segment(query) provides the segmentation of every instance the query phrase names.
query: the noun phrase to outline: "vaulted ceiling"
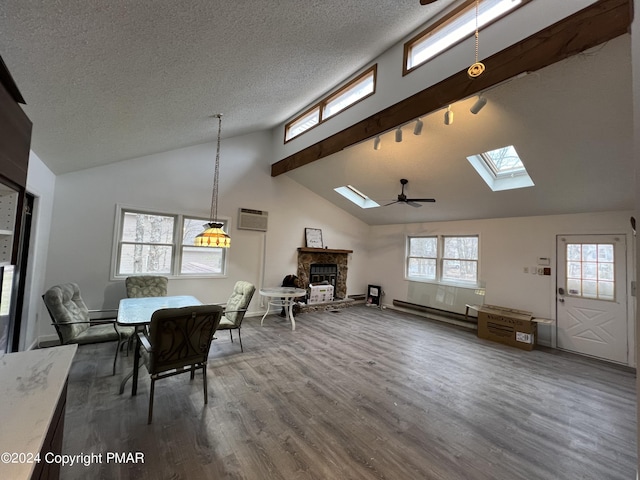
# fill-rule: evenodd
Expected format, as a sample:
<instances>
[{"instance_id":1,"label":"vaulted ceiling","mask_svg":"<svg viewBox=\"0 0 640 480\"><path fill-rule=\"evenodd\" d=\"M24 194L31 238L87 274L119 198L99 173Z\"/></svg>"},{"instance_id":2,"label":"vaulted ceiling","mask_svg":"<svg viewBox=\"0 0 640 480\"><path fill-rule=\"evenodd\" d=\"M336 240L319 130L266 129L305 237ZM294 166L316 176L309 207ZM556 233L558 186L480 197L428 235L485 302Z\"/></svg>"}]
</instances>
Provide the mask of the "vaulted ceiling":
<instances>
[{"instance_id":1,"label":"vaulted ceiling","mask_svg":"<svg viewBox=\"0 0 640 480\"><path fill-rule=\"evenodd\" d=\"M379 0L365 3L359 0L262 0L240 1L216 0L102 0L37 2L21 0L5 0L0 9L0 52L28 105L24 108L34 125L32 147L54 173L58 174L215 140L210 115L220 112L225 115L223 136L228 137L273 128L354 73L455 0L442 0L424 7L416 0Z\"/></svg>"},{"instance_id":2,"label":"vaulted ceiling","mask_svg":"<svg viewBox=\"0 0 640 480\"><path fill-rule=\"evenodd\" d=\"M511 80L483 93L489 102L476 116L469 111L476 97L452 104L454 123L446 126L443 120L444 109L421 118L424 124L421 136L413 136L413 121L403 126L403 141L396 144L394 130L381 135L381 150L373 150L373 138L286 173L293 179L369 224L382 224L623 210L632 209L634 200L632 107L630 37L626 34L583 53L525 76ZM536 186L521 189L493 192L468 162L466 157L513 144ZM332 188L350 184L381 204L392 202L400 191L400 178L409 179L406 191L409 197L436 197L436 203L426 203L417 208L403 204L364 210L337 194Z\"/></svg>"},{"instance_id":3,"label":"vaulted ceiling","mask_svg":"<svg viewBox=\"0 0 640 480\"><path fill-rule=\"evenodd\" d=\"M166 0L59 2L31 2L7 0L0 12L0 52L28 104L24 109L34 124L32 148L56 174L63 173L214 140L209 115L219 112L225 113L225 137L273 128L354 73L454 1L441 0L424 7L416 0L378 0L374 2L319 0L301 3L293 0L234 2L203 0L176 2ZM393 132L382 134L382 149L375 152L369 139L285 174L368 224L379 224L633 209L631 78L630 40L626 34L572 57L485 91L489 102L477 116L468 112L473 99L454 103L455 122L445 127L441 109L424 117L423 135L414 137L411 123L405 124L403 143L394 143ZM492 193L468 163L466 156L510 144L516 147L536 186L524 189ZM402 204L363 210L334 193L333 188L350 183L381 203L392 202L400 191L400 177L409 179L407 194L414 197L435 197L437 202L416 208Z\"/></svg>"}]
</instances>

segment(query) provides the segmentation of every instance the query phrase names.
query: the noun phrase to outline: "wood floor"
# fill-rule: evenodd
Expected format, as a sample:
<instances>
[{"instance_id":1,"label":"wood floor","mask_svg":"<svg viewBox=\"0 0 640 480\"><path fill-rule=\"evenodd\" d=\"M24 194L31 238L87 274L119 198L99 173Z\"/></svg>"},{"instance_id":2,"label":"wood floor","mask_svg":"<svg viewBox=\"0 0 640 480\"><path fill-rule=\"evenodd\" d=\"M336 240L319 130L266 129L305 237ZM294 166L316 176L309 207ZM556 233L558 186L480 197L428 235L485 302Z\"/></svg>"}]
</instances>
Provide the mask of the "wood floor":
<instances>
[{"instance_id":1,"label":"wood floor","mask_svg":"<svg viewBox=\"0 0 640 480\"><path fill-rule=\"evenodd\" d=\"M635 374L627 369L568 354L541 349L528 352L479 339L472 332L398 312L356 306L334 312L305 313L297 317L295 332L277 315L267 317L262 328L259 318L246 318L242 326L244 354L224 331L213 341L208 369L209 404L203 403L201 374L192 381L185 374L157 382L153 425L146 425L149 387L147 371L142 367L137 397L130 397L130 383L124 395L118 395L119 382L131 367L132 356L123 358L116 376L111 376L112 344L80 346L70 376L63 454L103 454L102 462L61 468L61 479L303 479L332 480L361 479L518 480L634 479L636 475L636 407ZM105 463L108 452L144 453L144 464Z\"/></svg>"}]
</instances>

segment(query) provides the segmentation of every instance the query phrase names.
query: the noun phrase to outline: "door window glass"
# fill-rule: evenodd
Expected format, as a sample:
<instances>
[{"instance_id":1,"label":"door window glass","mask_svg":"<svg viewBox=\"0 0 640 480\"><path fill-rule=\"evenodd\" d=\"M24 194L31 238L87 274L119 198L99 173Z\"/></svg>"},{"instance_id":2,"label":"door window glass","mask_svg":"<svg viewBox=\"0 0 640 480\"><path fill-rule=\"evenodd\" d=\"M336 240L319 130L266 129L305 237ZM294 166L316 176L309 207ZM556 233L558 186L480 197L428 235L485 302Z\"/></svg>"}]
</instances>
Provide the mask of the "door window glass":
<instances>
[{"instance_id":1,"label":"door window glass","mask_svg":"<svg viewBox=\"0 0 640 480\"><path fill-rule=\"evenodd\" d=\"M615 300L614 259L614 244L593 244L571 243L566 245L567 269L566 285L568 294L572 296L602 300Z\"/></svg>"}]
</instances>

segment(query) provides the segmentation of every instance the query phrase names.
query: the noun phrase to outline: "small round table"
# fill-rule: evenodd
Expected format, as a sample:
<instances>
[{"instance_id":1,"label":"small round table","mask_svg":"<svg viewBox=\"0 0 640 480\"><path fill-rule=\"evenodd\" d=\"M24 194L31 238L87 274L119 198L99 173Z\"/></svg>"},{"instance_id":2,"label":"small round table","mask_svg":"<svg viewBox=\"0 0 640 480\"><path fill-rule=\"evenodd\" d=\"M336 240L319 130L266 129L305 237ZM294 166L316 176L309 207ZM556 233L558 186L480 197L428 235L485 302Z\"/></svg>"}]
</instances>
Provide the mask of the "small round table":
<instances>
[{"instance_id":1,"label":"small round table","mask_svg":"<svg viewBox=\"0 0 640 480\"><path fill-rule=\"evenodd\" d=\"M259 290L261 296L267 297L268 301L268 305L267 310L263 316L261 322L262 326L264 319L268 314L271 306L284 307L286 310L292 326L292 330L295 330L295 321L293 313L293 307L296 298L306 296L306 290L298 288L288 287L272 287Z\"/></svg>"}]
</instances>

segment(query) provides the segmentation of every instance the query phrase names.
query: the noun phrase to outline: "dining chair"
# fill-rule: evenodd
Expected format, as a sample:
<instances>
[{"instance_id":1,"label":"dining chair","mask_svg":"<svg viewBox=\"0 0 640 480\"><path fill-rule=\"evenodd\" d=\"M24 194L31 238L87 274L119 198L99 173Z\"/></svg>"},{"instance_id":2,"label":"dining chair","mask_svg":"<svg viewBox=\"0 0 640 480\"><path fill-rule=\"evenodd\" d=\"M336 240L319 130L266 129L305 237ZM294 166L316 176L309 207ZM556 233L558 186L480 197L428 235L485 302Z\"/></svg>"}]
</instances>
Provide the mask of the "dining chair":
<instances>
[{"instance_id":1,"label":"dining chair","mask_svg":"<svg viewBox=\"0 0 640 480\"><path fill-rule=\"evenodd\" d=\"M151 380L148 416L148 424L152 423L155 384L157 380L184 373L190 372L193 380L196 370L201 369L203 373L204 404L208 404L207 389L207 360L213 336L220 322L223 310L220 305L198 305L175 308L168 308L157 310L152 315L148 333L141 331L137 333L138 341L136 345L134 364L138 365L141 359L149 373ZM134 372L133 393L137 391L137 368Z\"/></svg>"},{"instance_id":2,"label":"dining chair","mask_svg":"<svg viewBox=\"0 0 640 480\"><path fill-rule=\"evenodd\" d=\"M42 296L44 302L62 345L71 344L89 344L112 341L117 341L117 345L113 363L113 374L115 375L116 364L118 352L124 343L128 342L133 335L135 329L128 327L118 327L116 323L117 310L89 310L82 298L79 286L75 283L66 283L51 287Z\"/></svg>"},{"instance_id":3,"label":"dining chair","mask_svg":"<svg viewBox=\"0 0 640 480\"><path fill-rule=\"evenodd\" d=\"M157 297L167 296L167 292L168 278L163 276L151 275L141 275L137 276L131 276L126 278L125 283L127 295L128 298Z\"/></svg>"},{"instance_id":4,"label":"dining chair","mask_svg":"<svg viewBox=\"0 0 640 480\"><path fill-rule=\"evenodd\" d=\"M233 342L232 330L237 330L241 351L243 352L241 336L241 325L244 317L255 291L255 286L249 282L243 281L237 281L234 287L233 291L226 304L222 304L224 311L218 330L229 330L231 342Z\"/></svg>"}]
</instances>

